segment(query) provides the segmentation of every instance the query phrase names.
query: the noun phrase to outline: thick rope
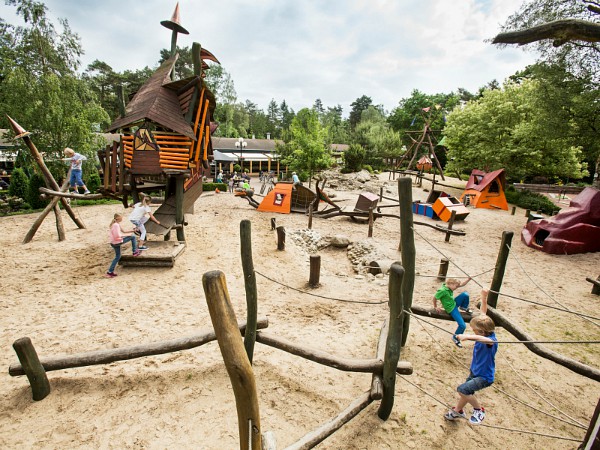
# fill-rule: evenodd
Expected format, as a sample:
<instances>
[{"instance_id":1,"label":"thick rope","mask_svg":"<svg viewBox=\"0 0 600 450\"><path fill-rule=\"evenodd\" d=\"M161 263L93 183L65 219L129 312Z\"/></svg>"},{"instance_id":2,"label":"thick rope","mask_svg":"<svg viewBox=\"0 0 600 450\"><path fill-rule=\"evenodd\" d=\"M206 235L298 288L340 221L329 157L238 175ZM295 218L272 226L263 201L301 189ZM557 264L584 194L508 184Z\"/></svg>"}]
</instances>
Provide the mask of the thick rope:
<instances>
[{"instance_id":1,"label":"thick rope","mask_svg":"<svg viewBox=\"0 0 600 450\"><path fill-rule=\"evenodd\" d=\"M255 273L272 282L287 288L307 295L324 299L342 302L349 303L365 304L372 305L379 305L388 303L388 300L382 301L365 301L342 299L324 296L317 294L312 293L301 289L295 288L280 282L269 277L255 270Z\"/></svg>"},{"instance_id":2,"label":"thick rope","mask_svg":"<svg viewBox=\"0 0 600 450\"><path fill-rule=\"evenodd\" d=\"M600 344L600 340L584 341L540 341L529 340L525 341L497 341L498 344L528 344L532 343L557 344ZM449 334L454 335L454 333L447 330L422 318L407 310L403 310L403 311L419 320L424 322Z\"/></svg>"}]
</instances>

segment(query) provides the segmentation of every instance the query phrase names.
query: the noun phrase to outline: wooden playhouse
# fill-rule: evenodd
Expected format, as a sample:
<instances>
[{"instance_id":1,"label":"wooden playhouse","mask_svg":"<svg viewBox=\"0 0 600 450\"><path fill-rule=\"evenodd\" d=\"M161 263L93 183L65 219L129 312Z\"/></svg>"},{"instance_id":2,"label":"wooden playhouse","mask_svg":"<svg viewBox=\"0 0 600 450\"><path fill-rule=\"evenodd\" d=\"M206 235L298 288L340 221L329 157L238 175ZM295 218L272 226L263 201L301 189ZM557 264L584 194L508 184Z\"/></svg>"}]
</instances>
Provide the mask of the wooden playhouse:
<instances>
[{"instance_id":1,"label":"wooden playhouse","mask_svg":"<svg viewBox=\"0 0 600 450\"><path fill-rule=\"evenodd\" d=\"M499 209L508 210L508 206L504 192L505 180L505 174L503 169L487 173L476 169L473 169L464 191L459 200L465 205L471 205L477 208Z\"/></svg>"}]
</instances>

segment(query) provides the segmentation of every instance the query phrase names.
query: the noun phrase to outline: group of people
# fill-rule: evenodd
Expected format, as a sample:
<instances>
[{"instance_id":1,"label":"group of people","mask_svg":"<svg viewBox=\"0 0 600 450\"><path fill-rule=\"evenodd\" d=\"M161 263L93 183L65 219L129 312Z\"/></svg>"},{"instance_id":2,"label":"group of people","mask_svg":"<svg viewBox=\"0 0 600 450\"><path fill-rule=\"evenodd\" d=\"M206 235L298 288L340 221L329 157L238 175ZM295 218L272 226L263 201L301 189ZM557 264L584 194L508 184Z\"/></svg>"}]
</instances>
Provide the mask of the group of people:
<instances>
[{"instance_id":1,"label":"group of people","mask_svg":"<svg viewBox=\"0 0 600 450\"><path fill-rule=\"evenodd\" d=\"M458 326L451 339L457 347L462 348L462 341L474 341L473 355L469 373L466 381L457 387L458 397L457 403L444 416L446 420L453 421L459 419L468 419L464 408L468 403L474 408L468 422L476 426L483 421L486 413L484 408L475 396L475 393L493 384L495 377L495 356L498 348L498 344L495 332L495 325L492 319L486 315L487 309L488 290L481 290L481 303L480 314L471 319L470 324L474 334L465 334L466 325L461 313L470 313L474 312L469 308L469 294L465 291L454 297L454 291L460 287L464 287L472 279L468 277L463 283L451 277L438 289L433 298L433 307L440 314L443 310L437 304L439 300L444 310L457 322Z\"/></svg>"},{"instance_id":2,"label":"group of people","mask_svg":"<svg viewBox=\"0 0 600 450\"><path fill-rule=\"evenodd\" d=\"M216 183L222 183L227 184L230 192L234 192L236 188L240 188L244 190L248 190L251 189L250 184L251 178L249 174L245 172L239 175L237 171L232 175L226 178L222 171L219 171L216 177Z\"/></svg>"}]
</instances>

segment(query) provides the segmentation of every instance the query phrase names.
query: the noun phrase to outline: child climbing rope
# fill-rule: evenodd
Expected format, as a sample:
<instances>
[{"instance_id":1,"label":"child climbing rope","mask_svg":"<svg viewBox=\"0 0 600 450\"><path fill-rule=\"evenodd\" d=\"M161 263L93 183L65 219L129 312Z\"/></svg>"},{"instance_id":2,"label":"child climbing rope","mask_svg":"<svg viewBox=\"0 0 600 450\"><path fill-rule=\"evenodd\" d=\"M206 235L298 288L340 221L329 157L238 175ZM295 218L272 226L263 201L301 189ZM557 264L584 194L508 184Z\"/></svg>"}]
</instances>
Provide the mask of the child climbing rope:
<instances>
[{"instance_id":1,"label":"child climbing rope","mask_svg":"<svg viewBox=\"0 0 600 450\"><path fill-rule=\"evenodd\" d=\"M457 346L462 348L462 343L457 339L457 335L462 333L466 330L466 325L461 315L461 311L469 313L473 312L469 308L469 295L467 292L463 292L454 298L453 294L456 289L460 287L464 287L471 279L469 276L463 283L453 278L448 279L438 290L433 297L433 307L438 313L442 311L437 305L437 301L440 301L445 311L457 322L458 326L452 338L453 341Z\"/></svg>"},{"instance_id":2,"label":"child climbing rope","mask_svg":"<svg viewBox=\"0 0 600 450\"><path fill-rule=\"evenodd\" d=\"M479 425L484 420L486 412L484 408L476 398L474 393L489 386L494 382L495 374L495 357L498 346L495 330L495 325L492 319L486 315L487 311L487 299L489 291L484 289L481 293L481 315L474 317L469 323L475 334L457 334L456 338L460 341L470 340L475 341L469 375L465 382L457 387L459 397L456 405L445 414L445 419L451 421L461 418L467 418L463 408L468 403L473 406L473 411L469 420L470 424Z\"/></svg>"},{"instance_id":3,"label":"child climbing rope","mask_svg":"<svg viewBox=\"0 0 600 450\"><path fill-rule=\"evenodd\" d=\"M111 263L109 268L105 275L108 278L115 278L117 275L114 271L121 257L121 245L127 242L132 242L132 250L134 258L142 253L138 249L136 236L134 235L133 231L126 231L122 229L121 223L123 219L122 215L115 213L112 221L109 227L109 241L111 246L115 252L115 257Z\"/></svg>"},{"instance_id":4,"label":"child climbing rope","mask_svg":"<svg viewBox=\"0 0 600 450\"><path fill-rule=\"evenodd\" d=\"M139 232L139 250L146 250L149 248L144 245L146 238L146 231L145 224L149 219L160 225L160 221L152 214L150 205L151 203L151 196L144 195L141 202L136 203L133 207L134 209L129 217L130 222L136 227L134 230L137 235Z\"/></svg>"}]
</instances>

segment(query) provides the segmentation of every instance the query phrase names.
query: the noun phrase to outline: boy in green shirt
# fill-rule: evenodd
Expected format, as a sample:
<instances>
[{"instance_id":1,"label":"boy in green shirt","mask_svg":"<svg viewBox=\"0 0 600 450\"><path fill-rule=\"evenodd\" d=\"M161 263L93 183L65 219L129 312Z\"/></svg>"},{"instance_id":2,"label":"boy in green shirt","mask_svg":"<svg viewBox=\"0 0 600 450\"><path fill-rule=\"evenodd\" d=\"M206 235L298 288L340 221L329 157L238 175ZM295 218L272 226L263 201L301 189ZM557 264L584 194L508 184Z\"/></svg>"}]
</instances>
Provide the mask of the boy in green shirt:
<instances>
[{"instance_id":1,"label":"boy in green shirt","mask_svg":"<svg viewBox=\"0 0 600 450\"><path fill-rule=\"evenodd\" d=\"M437 291L433 298L433 305L435 310L439 313L443 310L436 305L439 299L444 310L457 322L458 326L452 338L453 342L460 348L462 348L461 342L457 339L456 335L461 334L465 331L466 325L461 315L461 311L469 313L473 312L469 308L469 293L463 292L455 298L453 294L456 289L460 287L464 287L471 279L469 276L463 283L453 278L448 279Z\"/></svg>"}]
</instances>

